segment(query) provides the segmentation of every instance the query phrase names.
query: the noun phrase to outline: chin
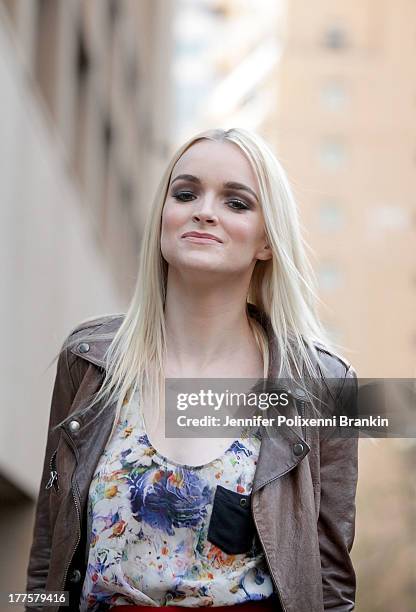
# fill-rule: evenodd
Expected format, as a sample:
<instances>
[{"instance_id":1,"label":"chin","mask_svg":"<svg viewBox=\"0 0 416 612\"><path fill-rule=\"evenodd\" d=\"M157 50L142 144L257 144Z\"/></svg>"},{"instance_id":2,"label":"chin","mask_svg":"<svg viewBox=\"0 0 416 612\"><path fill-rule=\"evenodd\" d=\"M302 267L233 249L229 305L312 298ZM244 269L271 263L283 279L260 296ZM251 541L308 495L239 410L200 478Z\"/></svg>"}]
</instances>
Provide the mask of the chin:
<instances>
[{"instance_id":1,"label":"chin","mask_svg":"<svg viewBox=\"0 0 416 612\"><path fill-rule=\"evenodd\" d=\"M170 264L175 269L180 273L196 273L200 274L217 273L217 274L223 272L227 271L222 269L221 262L216 262L214 257L209 260L207 259L203 261L199 258L193 258L191 257L186 259L176 260Z\"/></svg>"}]
</instances>

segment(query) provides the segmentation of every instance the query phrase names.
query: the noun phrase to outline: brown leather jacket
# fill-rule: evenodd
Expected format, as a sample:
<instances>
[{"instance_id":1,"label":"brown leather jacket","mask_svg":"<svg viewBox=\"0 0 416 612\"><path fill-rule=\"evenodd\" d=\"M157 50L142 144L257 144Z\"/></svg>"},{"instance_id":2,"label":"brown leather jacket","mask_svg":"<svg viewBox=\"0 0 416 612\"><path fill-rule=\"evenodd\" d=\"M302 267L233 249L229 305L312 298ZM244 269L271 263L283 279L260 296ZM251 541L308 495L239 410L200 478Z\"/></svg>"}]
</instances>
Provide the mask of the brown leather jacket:
<instances>
[{"instance_id":1,"label":"brown leather jacket","mask_svg":"<svg viewBox=\"0 0 416 612\"><path fill-rule=\"evenodd\" d=\"M358 467L358 437L323 436L320 428L280 426L278 436L263 436L252 490L251 507L256 531L265 555L279 601L275 608L290 612L320 612L324 610L346 612L354 609L356 582L350 554L355 532L355 501ZM122 314L100 318L77 327L70 336L71 346L60 352L52 398L49 428L27 577L27 592L69 590L71 599L70 610L78 610L80 593L86 569L87 544L86 537L86 511L89 487L96 466L105 446L112 425L114 404L109 406L95 421L96 407L83 415L77 414L102 383L105 371L104 353L122 320ZM357 378L354 370L346 361L318 346L331 378L337 379L336 397L329 401L340 402L345 381ZM269 339L270 359L269 378L276 377L279 356L269 317L250 304L250 312L264 327ZM53 432L52 427L70 414L73 419ZM292 406L301 413L306 409L300 396ZM107 339L92 339L99 328L99 334L108 334ZM52 612L59 610L57 606L47 608Z\"/></svg>"}]
</instances>

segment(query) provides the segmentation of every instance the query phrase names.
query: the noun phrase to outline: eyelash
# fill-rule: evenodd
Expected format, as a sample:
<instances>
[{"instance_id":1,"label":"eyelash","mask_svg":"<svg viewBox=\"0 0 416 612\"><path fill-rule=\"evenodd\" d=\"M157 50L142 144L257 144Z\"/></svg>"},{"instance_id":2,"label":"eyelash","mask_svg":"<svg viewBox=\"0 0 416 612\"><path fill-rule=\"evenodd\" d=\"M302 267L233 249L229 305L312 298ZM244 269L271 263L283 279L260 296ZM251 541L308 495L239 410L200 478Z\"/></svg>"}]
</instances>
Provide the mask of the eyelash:
<instances>
[{"instance_id":1,"label":"eyelash","mask_svg":"<svg viewBox=\"0 0 416 612\"><path fill-rule=\"evenodd\" d=\"M239 211L245 210L249 210L250 208L246 203L241 200L237 199L231 199L227 201L230 203L237 203L242 205L242 207L230 207L231 209ZM184 200L180 197L186 195L194 196L196 195L191 192L187 191L183 191L181 192L177 192L173 194L173 197L177 200L183 202L188 202L191 200Z\"/></svg>"}]
</instances>

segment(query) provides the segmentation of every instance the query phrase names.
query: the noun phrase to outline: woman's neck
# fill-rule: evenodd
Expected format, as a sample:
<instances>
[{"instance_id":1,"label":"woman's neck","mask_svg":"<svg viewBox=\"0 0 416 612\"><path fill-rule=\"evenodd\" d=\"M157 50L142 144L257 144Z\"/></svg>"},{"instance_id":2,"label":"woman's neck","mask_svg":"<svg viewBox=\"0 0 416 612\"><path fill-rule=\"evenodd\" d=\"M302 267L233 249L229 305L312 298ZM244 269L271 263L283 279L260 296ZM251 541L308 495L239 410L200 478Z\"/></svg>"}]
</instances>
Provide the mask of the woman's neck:
<instances>
[{"instance_id":1,"label":"woman's neck","mask_svg":"<svg viewBox=\"0 0 416 612\"><path fill-rule=\"evenodd\" d=\"M218 371L222 364L231 366L237 359L244 362L244 356L247 355L247 364L241 363L241 371L258 371L258 364L253 366L253 356L258 355L258 349L246 313L246 290L228 290L213 288L191 292L178 283L168 283L165 307L166 339L166 376L181 377L204 376L203 372L207 373Z\"/></svg>"}]
</instances>

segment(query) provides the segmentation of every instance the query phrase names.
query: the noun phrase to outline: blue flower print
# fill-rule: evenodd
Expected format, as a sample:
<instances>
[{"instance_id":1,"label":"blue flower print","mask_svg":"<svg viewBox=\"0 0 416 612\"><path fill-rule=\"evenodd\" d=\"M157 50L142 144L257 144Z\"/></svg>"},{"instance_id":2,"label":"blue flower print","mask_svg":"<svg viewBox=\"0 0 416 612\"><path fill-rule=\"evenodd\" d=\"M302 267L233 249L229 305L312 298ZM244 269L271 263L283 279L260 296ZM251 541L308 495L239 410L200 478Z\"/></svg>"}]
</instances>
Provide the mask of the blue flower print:
<instances>
[{"instance_id":1,"label":"blue flower print","mask_svg":"<svg viewBox=\"0 0 416 612\"><path fill-rule=\"evenodd\" d=\"M154 528L160 529L170 535L175 535L174 527L196 527L206 515L206 507L211 501L212 494L209 486L199 478L197 474L178 466L175 470L164 470L160 468L149 469L143 474L132 473L126 478L129 486L131 508L134 518L139 521L143 521Z\"/></svg>"}]
</instances>

